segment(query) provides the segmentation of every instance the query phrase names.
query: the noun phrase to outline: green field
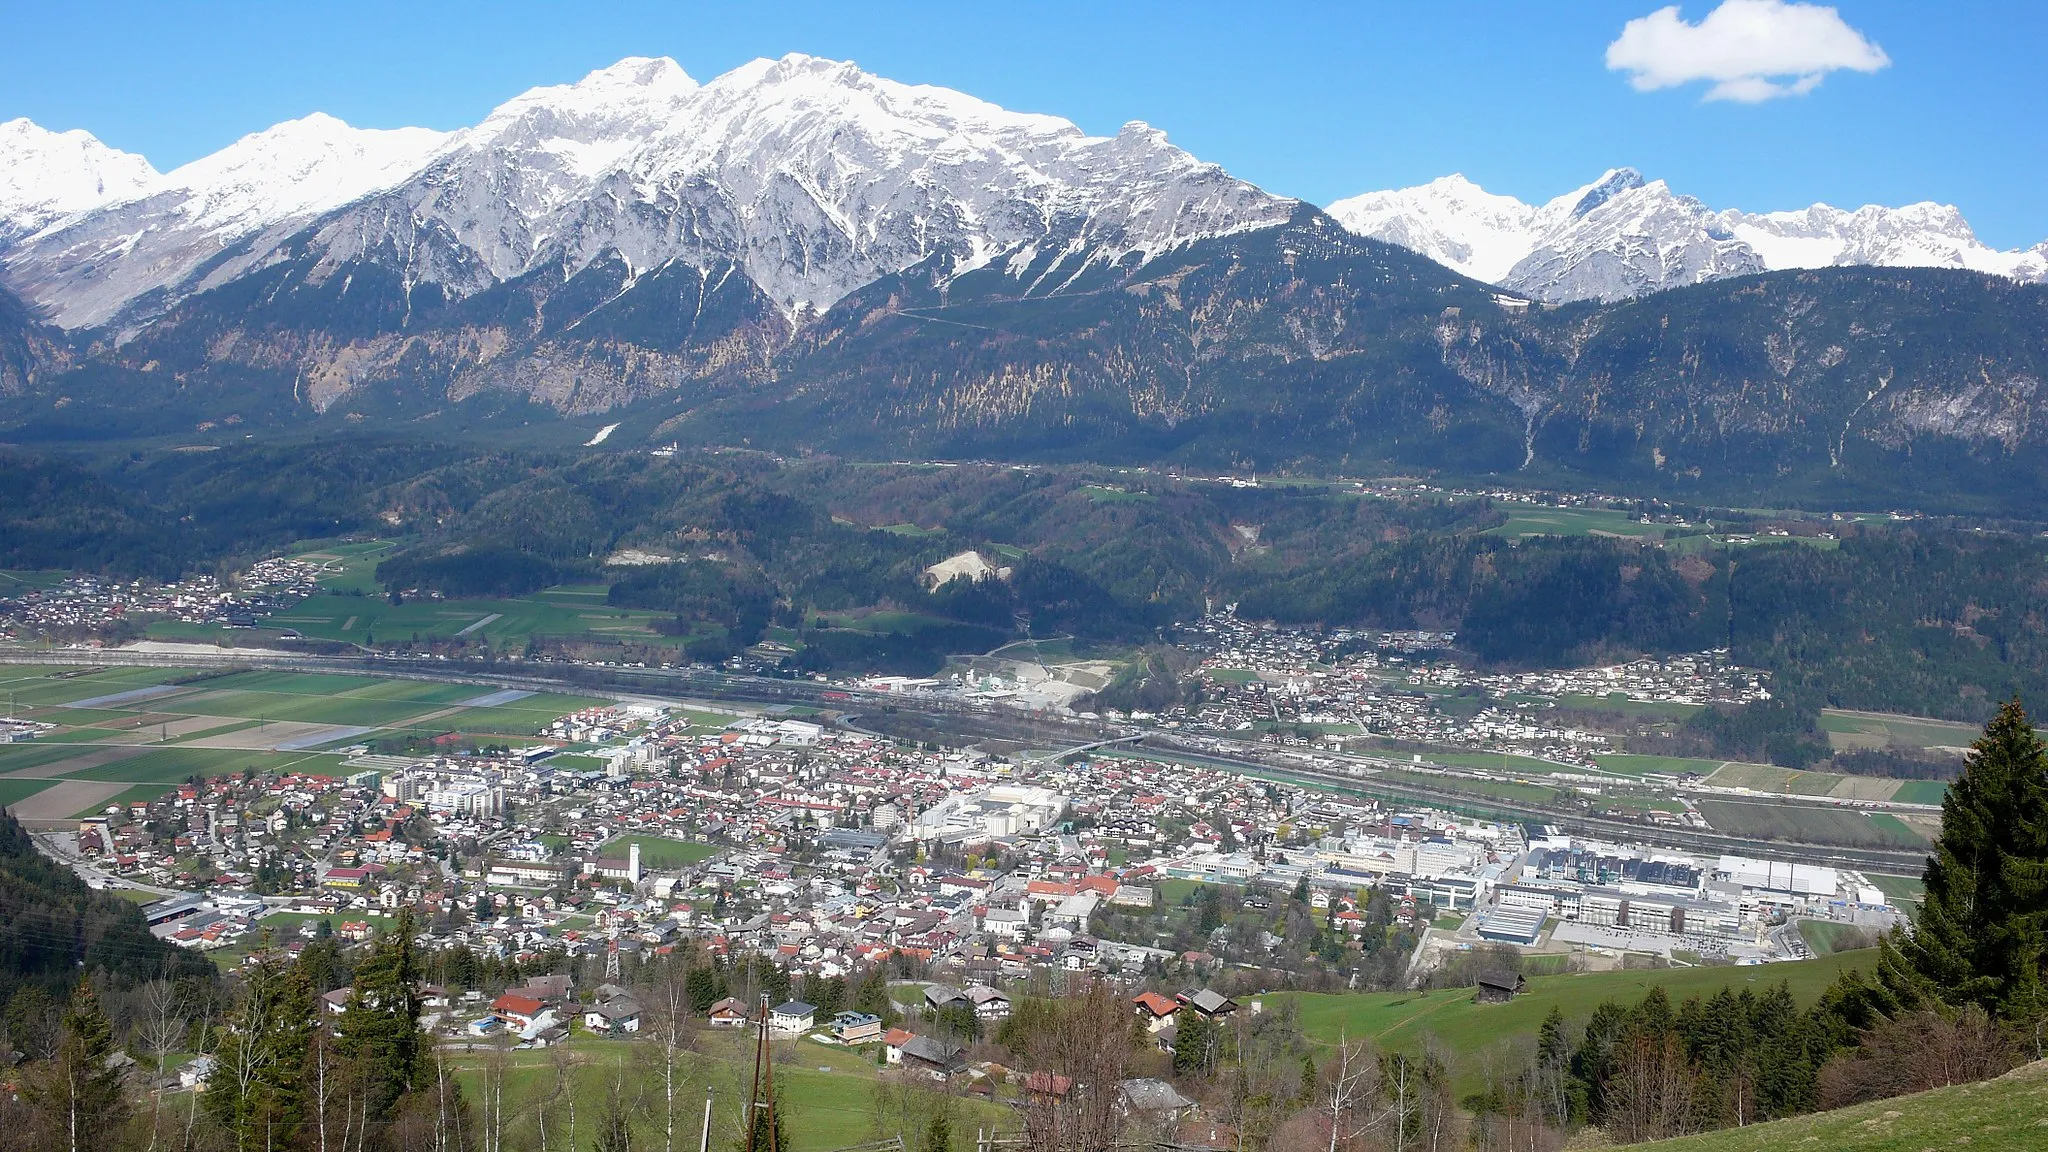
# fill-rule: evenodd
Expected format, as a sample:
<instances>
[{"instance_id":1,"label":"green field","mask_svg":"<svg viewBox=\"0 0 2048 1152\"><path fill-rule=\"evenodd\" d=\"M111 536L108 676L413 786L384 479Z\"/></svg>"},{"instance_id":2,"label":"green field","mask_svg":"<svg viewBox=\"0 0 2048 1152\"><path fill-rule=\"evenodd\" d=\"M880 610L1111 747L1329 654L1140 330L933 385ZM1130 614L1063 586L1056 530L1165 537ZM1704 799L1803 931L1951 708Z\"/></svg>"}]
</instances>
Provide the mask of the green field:
<instances>
[{"instance_id":1,"label":"green field","mask_svg":"<svg viewBox=\"0 0 2048 1152\"><path fill-rule=\"evenodd\" d=\"M1642 775L1652 773L1675 775L1692 772L1704 776L1712 775L1724 765L1724 761L1653 755L1627 754L1596 755L1595 760L1602 770L1631 775Z\"/></svg>"},{"instance_id":2,"label":"green field","mask_svg":"<svg viewBox=\"0 0 2048 1152\"><path fill-rule=\"evenodd\" d=\"M640 847L643 867L657 869L680 869L699 862L716 854L718 849L711 845L645 835L633 835L613 838L601 847L601 855L606 858L626 858L629 845L637 843Z\"/></svg>"},{"instance_id":3,"label":"green field","mask_svg":"<svg viewBox=\"0 0 2048 1152\"><path fill-rule=\"evenodd\" d=\"M1092 503L1152 502L1156 500L1155 496L1148 492L1127 490L1122 488L1101 486L1086 486L1077 490L1089 498Z\"/></svg>"},{"instance_id":4,"label":"green field","mask_svg":"<svg viewBox=\"0 0 2048 1152\"><path fill-rule=\"evenodd\" d=\"M1866 873L1866 877L1872 885L1880 889L1894 906L1917 908L1924 898L1925 890L1924 882L1918 877L1905 877Z\"/></svg>"},{"instance_id":5,"label":"green field","mask_svg":"<svg viewBox=\"0 0 2048 1152\"><path fill-rule=\"evenodd\" d=\"M673 614L607 607L605 585L554 587L520 598L453 600L416 599L395 605L379 595L317 594L268 620L271 629L291 629L309 638L367 645L419 639L464 637L483 640L499 651L522 646L533 635L611 638L664 646L680 645L685 637L662 635L655 626L673 621ZM168 639L213 639L222 633L219 627L182 625L174 621L157 621L151 624L150 635Z\"/></svg>"},{"instance_id":6,"label":"green field","mask_svg":"<svg viewBox=\"0 0 2048 1152\"><path fill-rule=\"evenodd\" d=\"M1561 771L1577 771L1576 767L1518 754L1436 750L1432 749L1419 751L1425 761L1445 766L1504 773L1546 775ZM1391 746L1395 742L1381 742Z\"/></svg>"},{"instance_id":7,"label":"green field","mask_svg":"<svg viewBox=\"0 0 2048 1152\"><path fill-rule=\"evenodd\" d=\"M1662 540L1666 533L1666 526L1639 523L1629 513L1608 509L1534 507L1520 505L1502 505L1508 518L1506 523L1487 532L1492 535L1519 537L1543 535L1606 535Z\"/></svg>"},{"instance_id":8,"label":"green field","mask_svg":"<svg viewBox=\"0 0 2048 1152\"><path fill-rule=\"evenodd\" d=\"M337 592L359 591L367 595L376 593L380 588L374 577L375 565L400 547L396 541L373 540L364 542L328 542L319 544L294 553L294 558L318 566L321 570L317 580L323 588Z\"/></svg>"},{"instance_id":9,"label":"green field","mask_svg":"<svg viewBox=\"0 0 2048 1152\"><path fill-rule=\"evenodd\" d=\"M163 684L187 674L181 670L164 668L116 668L66 677L59 676L62 669L31 669L24 667L9 667L3 670L7 675L0 682L0 693L10 694L17 706L56 705Z\"/></svg>"},{"instance_id":10,"label":"green field","mask_svg":"<svg viewBox=\"0 0 2048 1152\"><path fill-rule=\"evenodd\" d=\"M1715 831L1759 839L1856 847L1924 849L1927 841L1893 816L1869 815L1857 810L1756 802L1701 799L1697 806Z\"/></svg>"},{"instance_id":11,"label":"green field","mask_svg":"<svg viewBox=\"0 0 2048 1152\"><path fill-rule=\"evenodd\" d=\"M100 814L106 808L112 806L125 807L136 802L149 803L171 790L172 785L164 784L139 784L130 787L115 795L81 812L74 814L74 818L81 818Z\"/></svg>"},{"instance_id":12,"label":"green field","mask_svg":"<svg viewBox=\"0 0 2048 1152\"><path fill-rule=\"evenodd\" d=\"M1875 748L1893 744L1915 747L1966 747L1982 734L1981 726L1962 723L1886 714L1822 710L1819 723L1834 748Z\"/></svg>"},{"instance_id":13,"label":"green field","mask_svg":"<svg viewBox=\"0 0 2048 1152\"><path fill-rule=\"evenodd\" d=\"M70 572L55 570L0 570L0 594L9 596L25 590L51 588L60 585L70 576Z\"/></svg>"},{"instance_id":14,"label":"green field","mask_svg":"<svg viewBox=\"0 0 2048 1152\"><path fill-rule=\"evenodd\" d=\"M1229 668L1208 669L1202 674L1211 679L1222 683L1237 684L1251 683L1259 679L1258 672L1249 669Z\"/></svg>"},{"instance_id":15,"label":"green field","mask_svg":"<svg viewBox=\"0 0 2048 1152\"><path fill-rule=\"evenodd\" d=\"M2037 1152L2048 1144L2048 1062L2035 1062L1990 1082L1954 1086L1916 1095L1883 1100L1839 1110L1633 1147L1644 1152L1807 1152L1848 1148L1860 1152L1923 1152L1935 1148L1968 1148L1972 1152Z\"/></svg>"},{"instance_id":16,"label":"green field","mask_svg":"<svg viewBox=\"0 0 2048 1152\"><path fill-rule=\"evenodd\" d=\"M50 746L37 743L13 743L0 746L0 776L79 755L78 749L66 746Z\"/></svg>"},{"instance_id":17,"label":"green field","mask_svg":"<svg viewBox=\"0 0 2048 1152\"><path fill-rule=\"evenodd\" d=\"M39 793L60 778L133 785L90 809L150 798L191 777L295 771L329 775L345 772L343 757L316 749L365 739L347 728L391 730L408 726L433 734L457 730L481 737L524 742L561 715L610 702L582 696L538 694L493 707L465 709L461 702L493 694L486 686L358 675L248 671L201 678L165 694L86 709L45 707L41 714L65 726L30 743L0 745L0 803L13 805ZM110 669L93 672L39 668L4 670L4 684L20 698L76 700L112 695L163 681L176 670ZM253 748L204 747L198 741L225 736ZM155 737L159 728L189 728L164 741L135 739ZM14 772L49 773L49 778L8 777ZM290 744L294 750L268 751L263 745ZM38 817L53 820L61 814L44 811Z\"/></svg>"},{"instance_id":18,"label":"green field","mask_svg":"<svg viewBox=\"0 0 2048 1152\"><path fill-rule=\"evenodd\" d=\"M293 771L330 776L341 771L342 756L315 753L250 751L173 746L160 748L102 765L66 773L66 778L120 782L174 784L196 775L206 777L233 774L252 768L259 773Z\"/></svg>"},{"instance_id":19,"label":"green field","mask_svg":"<svg viewBox=\"0 0 2048 1152\"><path fill-rule=\"evenodd\" d=\"M800 1041L777 1046L776 1082L792 1148L799 1152L820 1152L898 1133L888 1120L877 1116L872 1053ZM570 1041L571 1074L580 1126L592 1124L611 1085L624 1082L644 1102L640 1136L658 1148L660 1093L652 1081L661 1069L656 1049L646 1043L580 1036ZM712 1141L715 1148L733 1148L740 1131L735 1112L749 1091L747 1059L736 1038L699 1034L702 1055L687 1057L688 1087L678 1087L678 1102L687 1101L692 1142L707 1091L714 1101ZM547 1098L555 1080L554 1051L532 1050L506 1054L505 1099L524 1102ZM1015 1126L1014 1113L994 1104L962 1098L955 1125ZM475 1100L482 1089L488 1056L477 1052L450 1056L467 1097ZM530 1124L530 1108L522 1107L513 1125ZM566 1139L560 1114L550 1124ZM584 1132L578 1132L579 1147L586 1146Z\"/></svg>"},{"instance_id":20,"label":"green field","mask_svg":"<svg viewBox=\"0 0 2048 1152\"><path fill-rule=\"evenodd\" d=\"M541 693L506 704L466 710L449 717L445 723L467 734L531 737L540 729L561 716L591 708L608 706L614 702L605 699L550 693Z\"/></svg>"},{"instance_id":21,"label":"green field","mask_svg":"<svg viewBox=\"0 0 2048 1152\"><path fill-rule=\"evenodd\" d=\"M1941 804L1946 795L1947 785L1944 781L1926 780L1903 780L1891 799L1903 803L1930 804Z\"/></svg>"},{"instance_id":22,"label":"green field","mask_svg":"<svg viewBox=\"0 0 2048 1152\"><path fill-rule=\"evenodd\" d=\"M1479 1054L1509 1038L1535 1035L1552 1007L1561 1010L1568 1019L1582 1023L1603 1000L1613 999L1634 1004L1653 986L1663 987L1675 1004L1693 996L1704 997L1725 986L1766 988L1786 981L1801 1005L1812 1004L1835 978L1849 968L1870 965L1874 952L1848 952L1807 961L1748 967L1707 967L1530 976L1528 991L1505 1004L1477 1004L1471 988L1419 992L1349 993L1279 993L1266 999L1295 1001L1303 1034L1319 1045L1334 1046L1340 1039L1366 1039L1385 1049L1418 1050L1426 1037L1434 1037L1458 1056L1461 1091L1481 1074Z\"/></svg>"},{"instance_id":23,"label":"green field","mask_svg":"<svg viewBox=\"0 0 2048 1152\"><path fill-rule=\"evenodd\" d=\"M0 807L9 807L53 785L57 781L40 779L0 778Z\"/></svg>"},{"instance_id":24,"label":"green field","mask_svg":"<svg viewBox=\"0 0 2048 1152\"><path fill-rule=\"evenodd\" d=\"M1869 943L1869 930L1845 923L1833 921L1807 920L1798 923L1798 932L1817 956L1831 955L1849 948L1864 946Z\"/></svg>"},{"instance_id":25,"label":"green field","mask_svg":"<svg viewBox=\"0 0 2048 1152\"><path fill-rule=\"evenodd\" d=\"M1547 805L1556 803L1556 786L1525 784L1506 781L1482 780L1465 777L1449 777L1426 773L1387 769L1378 777L1385 780L1519 803Z\"/></svg>"},{"instance_id":26,"label":"green field","mask_svg":"<svg viewBox=\"0 0 2048 1152\"><path fill-rule=\"evenodd\" d=\"M1633 716L1685 719L1702 710L1706 706L1673 702L1633 700L1621 692L1604 696L1568 694L1557 698L1557 703L1574 708L1607 710Z\"/></svg>"}]
</instances>

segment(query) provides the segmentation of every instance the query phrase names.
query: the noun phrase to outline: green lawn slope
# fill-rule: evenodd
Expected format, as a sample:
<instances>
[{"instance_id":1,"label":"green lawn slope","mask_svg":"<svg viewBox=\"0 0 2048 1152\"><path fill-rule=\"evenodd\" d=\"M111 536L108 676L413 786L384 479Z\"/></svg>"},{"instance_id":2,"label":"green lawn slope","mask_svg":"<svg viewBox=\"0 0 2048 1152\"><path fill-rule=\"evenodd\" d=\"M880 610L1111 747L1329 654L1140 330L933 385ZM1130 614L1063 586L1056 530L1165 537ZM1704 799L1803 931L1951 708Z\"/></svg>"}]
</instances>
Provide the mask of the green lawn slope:
<instances>
[{"instance_id":1,"label":"green lawn slope","mask_svg":"<svg viewBox=\"0 0 2048 1152\"><path fill-rule=\"evenodd\" d=\"M1759 1125L1629 1147L1647 1152L1805 1152L1816 1149L1851 1149L1860 1152L1917 1152L1932 1148L1964 1148L1972 1152L2035 1152L2048 1147L2048 1060L2027 1065L1997 1079Z\"/></svg>"}]
</instances>

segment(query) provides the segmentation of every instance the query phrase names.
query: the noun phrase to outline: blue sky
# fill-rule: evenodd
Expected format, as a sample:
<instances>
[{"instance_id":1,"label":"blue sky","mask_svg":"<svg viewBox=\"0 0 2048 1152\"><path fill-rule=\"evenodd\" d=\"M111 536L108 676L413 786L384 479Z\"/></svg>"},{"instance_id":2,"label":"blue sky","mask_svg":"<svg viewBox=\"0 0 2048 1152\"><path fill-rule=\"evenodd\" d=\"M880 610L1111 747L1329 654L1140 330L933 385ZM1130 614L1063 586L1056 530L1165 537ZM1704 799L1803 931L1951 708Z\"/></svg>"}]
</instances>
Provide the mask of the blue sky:
<instances>
[{"instance_id":1,"label":"blue sky","mask_svg":"<svg viewBox=\"0 0 2048 1152\"><path fill-rule=\"evenodd\" d=\"M1754 210L1935 200L1959 204L1985 241L2008 248L2048 239L2048 68L2048 6L2035 2L1913 3L1902 0L1838 0L1839 19L1862 45L1806 93L1752 102L1708 98L1714 78L1644 90L1606 63L1609 45L1659 1L1292 3L813 3L767 0L734 3L440 4L428 0L261 4L0 0L0 120L23 114L49 128L83 128L166 169L277 121L319 110L363 126L462 127L525 87L569 81L626 55L670 55L701 81L751 58L795 51L851 60L892 79L950 86L1013 108L1062 115L1099 134L1137 118L1166 130L1174 142L1270 190L1319 202L1461 171L1489 189L1541 201L1626 164L1713 204ZM1795 61L1780 81L1739 81L1727 92L1790 89L1809 66ZM1715 1L1685 0L1676 20L1698 25Z\"/></svg>"}]
</instances>

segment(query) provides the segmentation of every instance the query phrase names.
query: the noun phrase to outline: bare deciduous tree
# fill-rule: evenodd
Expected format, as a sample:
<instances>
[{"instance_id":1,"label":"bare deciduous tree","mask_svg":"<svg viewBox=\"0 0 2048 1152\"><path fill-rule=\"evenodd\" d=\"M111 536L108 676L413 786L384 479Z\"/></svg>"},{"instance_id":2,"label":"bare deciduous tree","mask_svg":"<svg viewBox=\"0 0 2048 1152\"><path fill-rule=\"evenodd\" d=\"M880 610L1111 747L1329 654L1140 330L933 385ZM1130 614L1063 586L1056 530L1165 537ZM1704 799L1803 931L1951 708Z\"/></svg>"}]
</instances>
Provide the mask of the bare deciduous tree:
<instances>
[{"instance_id":1,"label":"bare deciduous tree","mask_svg":"<svg viewBox=\"0 0 2048 1152\"><path fill-rule=\"evenodd\" d=\"M1327 1135L1327 1152L1338 1152L1351 1147L1374 1126L1373 1101L1379 1096L1381 1064L1376 1052L1367 1041L1349 1041L1341 1032L1336 1054L1325 1063L1317 1099L1317 1113Z\"/></svg>"},{"instance_id":2,"label":"bare deciduous tree","mask_svg":"<svg viewBox=\"0 0 2048 1152\"><path fill-rule=\"evenodd\" d=\"M1035 1035L1027 1053L1035 1073L1044 1073L1049 1091L1033 1093L1024 1108L1026 1147L1032 1152L1101 1152L1119 1143L1125 1114L1119 1098L1132 1050L1131 1030L1120 994L1105 981L1091 981L1086 990L1057 1004L1050 1022ZM1063 1079L1065 1091L1056 1090Z\"/></svg>"}]
</instances>

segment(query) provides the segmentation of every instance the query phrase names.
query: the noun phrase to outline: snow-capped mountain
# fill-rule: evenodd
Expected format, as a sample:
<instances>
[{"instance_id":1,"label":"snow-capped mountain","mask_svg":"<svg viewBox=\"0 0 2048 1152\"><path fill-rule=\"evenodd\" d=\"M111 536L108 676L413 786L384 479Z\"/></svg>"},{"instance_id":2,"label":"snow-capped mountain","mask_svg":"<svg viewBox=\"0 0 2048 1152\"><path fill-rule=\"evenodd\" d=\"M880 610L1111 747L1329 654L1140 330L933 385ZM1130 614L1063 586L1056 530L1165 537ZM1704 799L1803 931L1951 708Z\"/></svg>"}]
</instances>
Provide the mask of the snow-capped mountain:
<instances>
[{"instance_id":1,"label":"snow-capped mountain","mask_svg":"<svg viewBox=\"0 0 2048 1152\"><path fill-rule=\"evenodd\" d=\"M374 130L354 128L333 117L318 113L244 137L222 150L133 186L124 194L54 220L0 253L8 286L66 328L106 323L131 301L150 293L159 301L226 282L261 264L271 245L317 217L414 174L449 141L447 134L421 129Z\"/></svg>"},{"instance_id":2,"label":"snow-capped mountain","mask_svg":"<svg viewBox=\"0 0 2048 1152\"><path fill-rule=\"evenodd\" d=\"M1332 203L1327 211L1352 231L1411 249L1475 278L1544 300L1618 299L1735 275L1792 268L1862 265L1965 268L2030 281L2048 280L2048 244L2020 252L2000 252L1979 242L1955 208L1926 202L1893 209L1871 205L1852 212L1821 205L1794 212L1755 213L1715 209L1625 168L1539 206L1486 192L1460 175L1413 188L1367 194Z\"/></svg>"},{"instance_id":3,"label":"snow-capped mountain","mask_svg":"<svg viewBox=\"0 0 2048 1152\"><path fill-rule=\"evenodd\" d=\"M1090 263L1163 251L1190 240L1285 222L1296 202L1270 195L1166 143L1163 134L1134 123L1114 137L1091 137L1061 118L1015 113L946 89L897 84L839 62L795 55L750 63L700 86L669 59L628 59L571 85L534 89L497 108L480 125L447 135L418 130L367 133L323 116L283 124L168 174L124 199L74 212L0 252L0 279L57 323L72 328L143 321L177 300L282 260L309 256L327 273L363 259L401 270L406 285L432 284L457 299L547 264L573 273L613 250L636 275L676 261L701 270L736 264L787 313L824 308L858 286L936 256L960 272L1005 256L1005 268L1032 269L1038 291L1052 290Z\"/></svg>"},{"instance_id":4,"label":"snow-capped mountain","mask_svg":"<svg viewBox=\"0 0 2048 1152\"><path fill-rule=\"evenodd\" d=\"M50 132L22 117L0 123L0 244L41 227L55 219L137 194L159 176L145 158L110 148L85 131Z\"/></svg>"}]
</instances>

